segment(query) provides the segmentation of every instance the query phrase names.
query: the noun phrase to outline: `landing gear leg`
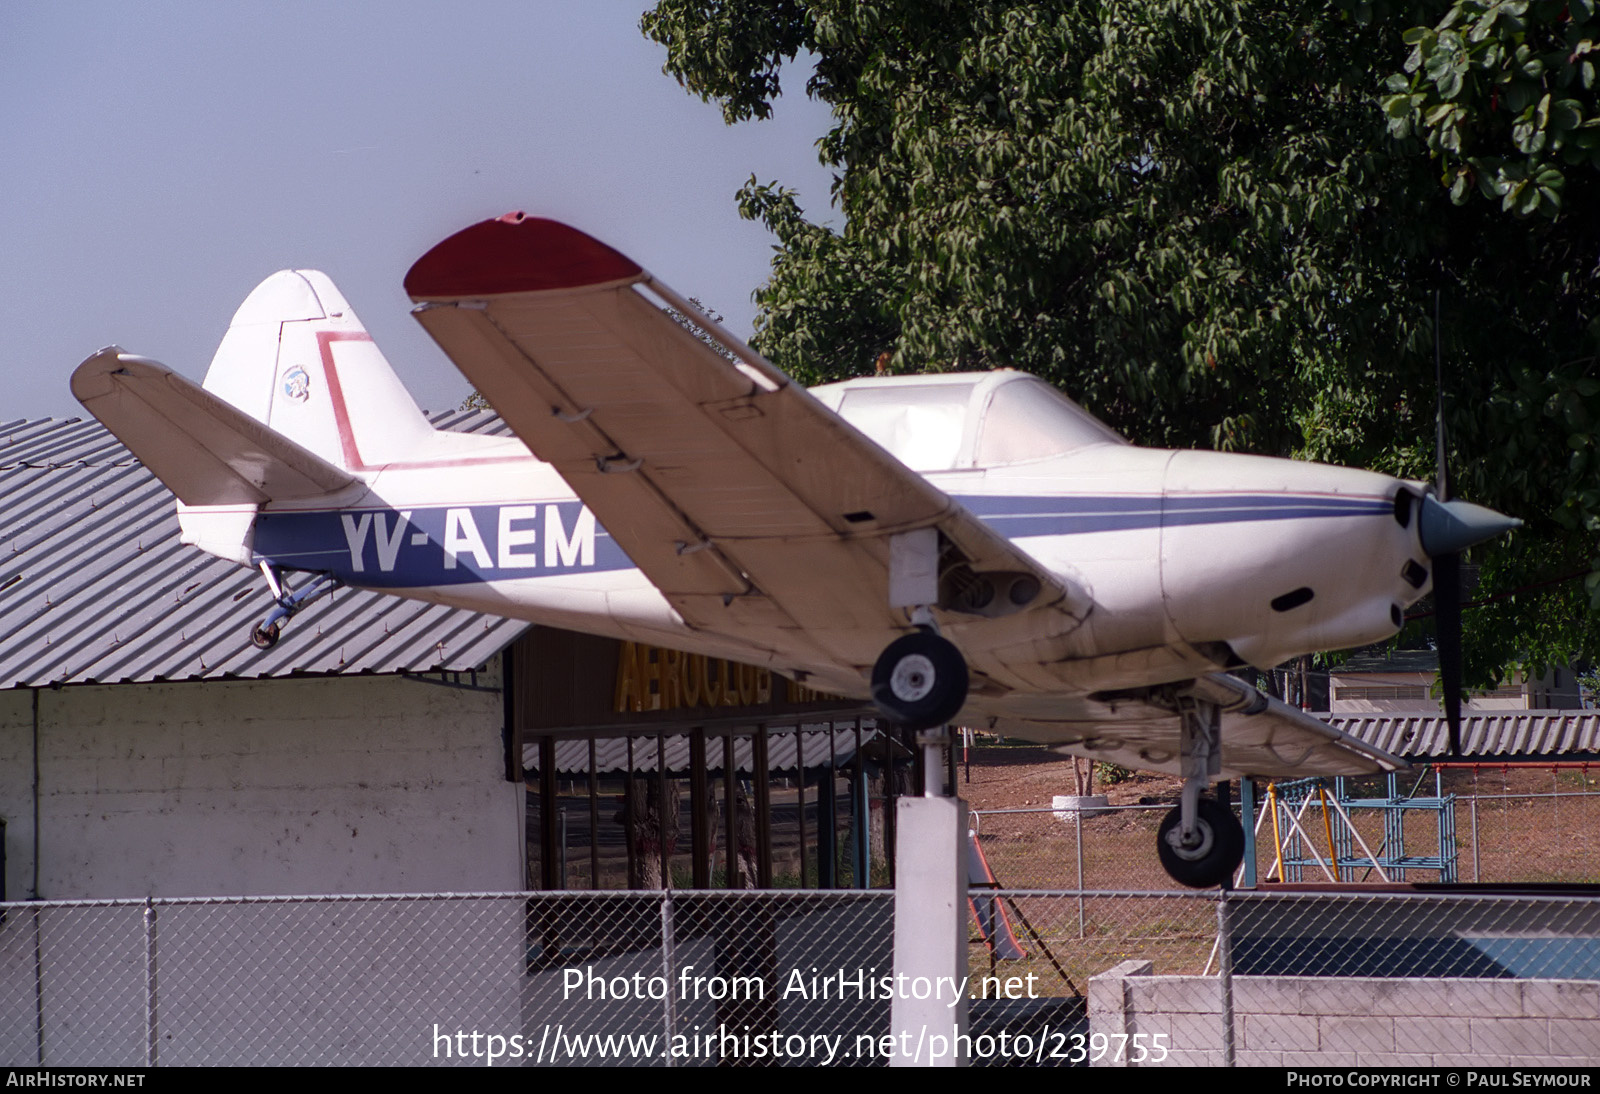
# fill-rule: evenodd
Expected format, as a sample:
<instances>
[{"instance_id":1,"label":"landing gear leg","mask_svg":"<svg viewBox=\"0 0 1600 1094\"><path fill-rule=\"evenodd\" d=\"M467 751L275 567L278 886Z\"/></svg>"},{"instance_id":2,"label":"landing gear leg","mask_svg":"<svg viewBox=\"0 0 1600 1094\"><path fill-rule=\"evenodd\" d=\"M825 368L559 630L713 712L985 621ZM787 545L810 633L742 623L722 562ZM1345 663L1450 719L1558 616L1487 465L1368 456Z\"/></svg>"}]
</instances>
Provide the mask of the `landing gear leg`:
<instances>
[{"instance_id":1,"label":"landing gear leg","mask_svg":"<svg viewBox=\"0 0 1600 1094\"><path fill-rule=\"evenodd\" d=\"M951 737L947 724L964 705L968 684L967 664L955 646L938 635L932 613L925 606L913 606L912 619L920 628L888 645L876 664L872 679L874 701L888 720L900 724L924 756L923 796L903 795L896 800L896 867L893 968L900 974L931 983L964 983L968 977L967 876L968 813L966 803L945 786L943 752ZM913 998L905 992L891 1000L890 1029L899 1051L892 1062L900 1066L964 1065L967 1055L960 1047L967 1031L967 999L964 990L951 998ZM941 1051L929 1045L924 1055L921 1036L928 1029L952 1029L957 1033Z\"/></svg>"},{"instance_id":2,"label":"landing gear leg","mask_svg":"<svg viewBox=\"0 0 1600 1094\"><path fill-rule=\"evenodd\" d=\"M326 574L315 575L309 583L299 589L289 590L283 585L279 571L264 561L260 566L274 597L274 607L259 624L252 628L249 635L251 643L258 649L265 650L274 646L280 639L283 626L287 620L315 601L333 592L341 584L338 579Z\"/></svg>"},{"instance_id":3,"label":"landing gear leg","mask_svg":"<svg viewBox=\"0 0 1600 1094\"><path fill-rule=\"evenodd\" d=\"M1157 841L1158 855L1166 872L1176 881L1191 888L1206 888L1223 883L1233 875L1242 859L1245 844L1243 829L1230 810L1213 799L1200 797L1203 787L1220 776L1220 709L1213 704L1198 702L1190 696L1178 695L1178 704L1181 720L1181 760L1184 783L1178 807L1169 813L1160 826Z\"/></svg>"}]
</instances>

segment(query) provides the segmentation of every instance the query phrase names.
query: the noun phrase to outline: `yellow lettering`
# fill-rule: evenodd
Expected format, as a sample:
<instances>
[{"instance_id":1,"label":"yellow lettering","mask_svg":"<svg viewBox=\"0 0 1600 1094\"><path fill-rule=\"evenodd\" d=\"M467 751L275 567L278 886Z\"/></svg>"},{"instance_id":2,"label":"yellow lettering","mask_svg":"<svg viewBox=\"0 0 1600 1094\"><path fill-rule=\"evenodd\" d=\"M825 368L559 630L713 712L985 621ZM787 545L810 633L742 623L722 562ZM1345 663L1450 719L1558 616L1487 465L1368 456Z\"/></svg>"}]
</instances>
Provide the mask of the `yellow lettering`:
<instances>
[{"instance_id":1,"label":"yellow lettering","mask_svg":"<svg viewBox=\"0 0 1600 1094\"><path fill-rule=\"evenodd\" d=\"M682 667L686 655L677 650L663 648L660 652L661 663L660 678L660 705L662 709L675 709L682 705Z\"/></svg>"},{"instance_id":2,"label":"yellow lettering","mask_svg":"<svg viewBox=\"0 0 1600 1094\"><path fill-rule=\"evenodd\" d=\"M661 709L660 674L659 651L656 647L641 644L637 645L640 707L635 709L648 710Z\"/></svg>"},{"instance_id":3,"label":"yellow lettering","mask_svg":"<svg viewBox=\"0 0 1600 1094\"><path fill-rule=\"evenodd\" d=\"M687 654L681 661L682 702L687 707L696 707L701 705L704 675L704 656L696 654Z\"/></svg>"},{"instance_id":4,"label":"yellow lettering","mask_svg":"<svg viewBox=\"0 0 1600 1094\"><path fill-rule=\"evenodd\" d=\"M634 643L624 641L619 645L617 668L614 689L614 712L621 713L640 710L637 700L636 652Z\"/></svg>"},{"instance_id":5,"label":"yellow lettering","mask_svg":"<svg viewBox=\"0 0 1600 1094\"><path fill-rule=\"evenodd\" d=\"M716 678L713 683L712 667L723 663L718 659L704 658L701 665L702 673L701 681L702 701L704 706L715 706L722 705L724 700L723 678L725 674L721 672L716 673Z\"/></svg>"},{"instance_id":6,"label":"yellow lettering","mask_svg":"<svg viewBox=\"0 0 1600 1094\"><path fill-rule=\"evenodd\" d=\"M702 707L753 705L772 702L774 677L771 669L634 642L620 642L613 694L613 711L620 713ZM825 698L823 694L786 680L788 701L801 702Z\"/></svg>"}]
</instances>

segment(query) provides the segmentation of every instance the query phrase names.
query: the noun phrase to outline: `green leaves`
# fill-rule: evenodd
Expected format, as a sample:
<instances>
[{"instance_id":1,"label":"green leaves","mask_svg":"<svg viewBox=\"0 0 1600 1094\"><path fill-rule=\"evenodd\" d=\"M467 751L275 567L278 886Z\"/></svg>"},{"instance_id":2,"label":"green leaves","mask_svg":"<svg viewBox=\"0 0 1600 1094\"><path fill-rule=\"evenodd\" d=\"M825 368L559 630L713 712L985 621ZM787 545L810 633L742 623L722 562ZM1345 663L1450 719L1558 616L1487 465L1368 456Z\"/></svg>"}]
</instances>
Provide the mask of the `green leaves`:
<instances>
[{"instance_id":1,"label":"green leaves","mask_svg":"<svg viewBox=\"0 0 1600 1094\"><path fill-rule=\"evenodd\" d=\"M1600 168L1600 132L1596 132L1595 68L1590 58L1600 32L1595 3L1454 1L1435 27L1411 27L1402 37L1411 48L1401 72L1385 78L1383 105L1393 137L1423 136L1431 153L1444 162L1443 176L1453 202L1466 202L1472 190L1459 182L1462 169L1471 169L1485 196L1499 199L1501 209L1519 217L1559 217L1567 167Z\"/></svg>"},{"instance_id":2,"label":"green leaves","mask_svg":"<svg viewBox=\"0 0 1600 1094\"><path fill-rule=\"evenodd\" d=\"M644 20L646 32L667 47L667 70L734 119L766 116L783 62L805 49L816 61L808 91L831 105L834 122L817 147L836 175L837 232L806 217L782 185L751 180L739 194L740 210L777 237L771 278L760 290L756 346L805 383L873 372L1019 367L1048 377L1139 443L1297 455L1424 479L1433 477L1433 290L1443 290L1446 406L1459 494L1525 518L1516 539L1482 552L1483 591L1516 588L1593 561L1600 522L1600 256L1600 203L1589 194L1600 159L1600 105L1594 101L1590 2L1455 0L1439 19L1437 4L1308 0L1106 0L1100 4L895 0L664 0ZM1577 582L1469 613L1473 663L1485 678L1508 659L1600 652L1600 629Z\"/></svg>"}]
</instances>

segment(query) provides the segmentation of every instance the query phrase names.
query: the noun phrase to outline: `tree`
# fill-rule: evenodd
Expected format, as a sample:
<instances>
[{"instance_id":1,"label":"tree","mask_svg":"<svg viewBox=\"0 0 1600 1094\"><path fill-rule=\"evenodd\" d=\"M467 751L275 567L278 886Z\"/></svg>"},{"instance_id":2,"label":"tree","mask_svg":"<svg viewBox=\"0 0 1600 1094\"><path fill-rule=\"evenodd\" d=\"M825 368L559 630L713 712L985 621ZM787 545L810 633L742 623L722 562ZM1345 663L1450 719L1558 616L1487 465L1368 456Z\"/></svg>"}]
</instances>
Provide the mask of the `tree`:
<instances>
[{"instance_id":1,"label":"tree","mask_svg":"<svg viewBox=\"0 0 1600 1094\"><path fill-rule=\"evenodd\" d=\"M1576 170L1592 190L1592 172L1600 166L1600 105L1597 101L1596 67L1600 12L1593 0L1455 0L1435 26L1415 26L1403 38L1413 46L1402 72L1389 75L1383 105L1395 136L1422 135L1431 153L1441 162L1453 202L1466 203L1475 189L1510 213L1556 219L1562 211L1562 193L1570 170Z\"/></svg>"},{"instance_id":2,"label":"tree","mask_svg":"<svg viewBox=\"0 0 1600 1094\"><path fill-rule=\"evenodd\" d=\"M1424 479L1433 478L1433 293L1439 293L1455 492L1524 517L1526 529L1479 554L1486 607L1468 614L1469 680L1489 682L1512 660L1539 664L1592 657L1600 637L1589 593L1600 593L1600 572L1581 585L1550 581L1594 569L1600 498L1595 470L1600 202L1551 208L1539 190L1540 223L1520 221L1487 202L1453 204L1431 156L1454 155L1438 110L1447 92L1490 98L1484 140L1517 128L1495 114L1495 75L1452 82L1428 50L1452 49L1437 4L1167 0L1059 4L905 0L860 5L834 0L662 0L641 24L667 50L666 70L737 122L769 115L785 66L804 50L816 63L807 91L832 106L835 126L818 143L846 226L836 232L807 219L791 191L752 179L737 200L779 239L771 278L758 292L756 347L806 383L865 373L884 355L893 371L1017 367L1047 376L1134 439L1146 444L1201 445L1350 463ZM1537 182L1552 155L1594 154L1592 109L1522 104L1526 90L1504 100L1555 135L1520 170ZM1530 4L1457 2L1458 24L1474 11L1503 41L1484 71L1520 55L1513 22ZM1574 56L1569 80L1590 87L1588 60ZM1534 42L1550 74L1553 37ZM1509 207L1529 211L1526 186ZM1559 23L1559 3L1537 8Z\"/></svg>"}]
</instances>

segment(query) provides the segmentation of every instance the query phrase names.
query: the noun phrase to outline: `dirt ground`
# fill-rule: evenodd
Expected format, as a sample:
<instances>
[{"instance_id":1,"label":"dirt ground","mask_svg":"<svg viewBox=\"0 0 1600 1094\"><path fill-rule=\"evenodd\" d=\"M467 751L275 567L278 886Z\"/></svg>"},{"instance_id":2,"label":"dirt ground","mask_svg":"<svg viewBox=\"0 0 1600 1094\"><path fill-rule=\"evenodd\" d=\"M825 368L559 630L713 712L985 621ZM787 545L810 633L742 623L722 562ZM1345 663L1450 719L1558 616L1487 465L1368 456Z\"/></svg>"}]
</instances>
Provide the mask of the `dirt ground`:
<instances>
[{"instance_id":1,"label":"dirt ground","mask_svg":"<svg viewBox=\"0 0 1600 1094\"><path fill-rule=\"evenodd\" d=\"M1419 806L1404 813L1404 851L1388 847L1389 853L1434 855L1454 846L1457 881L1499 883L1600 883L1600 860L1595 833L1600 830L1600 769L1483 766L1446 770L1440 791L1457 799L1449 817ZM974 811L1050 809L1052 796L1076 793L1071 758L1037 745L982 742L958 766L959 791ZM1048 813L987 816L980 821L997 872L1003 870L1009 884L1051 886L1076 881L1076 851L1068 839L1070 829ZM1086 885L1167 887L1168 883L1155 864L1154 832L1165 808L1096 817L1085 824ZM1136 773L1120 782L1096 787L1113 805L1176 804L1181 782L1176 777ZM1357 828L1374 851L1385 850L1383 818L1376 810L1356 810ZM1399 793L1429 795L1435 788L1432 768L1417 768L1402 777ZM1264 878L1273 869L1273 835L1270 827L1260 832L1258 864ZM1358 797L1386 797L1383 779L1352 780L1347 790ZM1315 808L1306 821L1313 845L1326 853L1325 820ZM1438 881L1439 871L1421 868L1406 872L1405 880ZM1304 880L1322 881L1316 869L1308 868ZM1380 881L1370 870L1351 880Z\"/></svg>"},{"instance_id":2,"label":"dirt ground","mask_svg":"<svg viewBox=\"0 0 1600 1094\"><path fill-rule=\"evenodd\" d=\"M1050 807L1054 796L1076 794L1072 758L1054 752L1043 746L1024 744L997 744L981 741L978 746L968 751L966 759L958 768L959 793L973 809L987 810ZM1110 786L1097 785L1094 792L1106 794L1113 805L1165 802L1176 803L1181 781L1175 777L1135 772L1131 777Z\"/></svg>"}]
</instances>

